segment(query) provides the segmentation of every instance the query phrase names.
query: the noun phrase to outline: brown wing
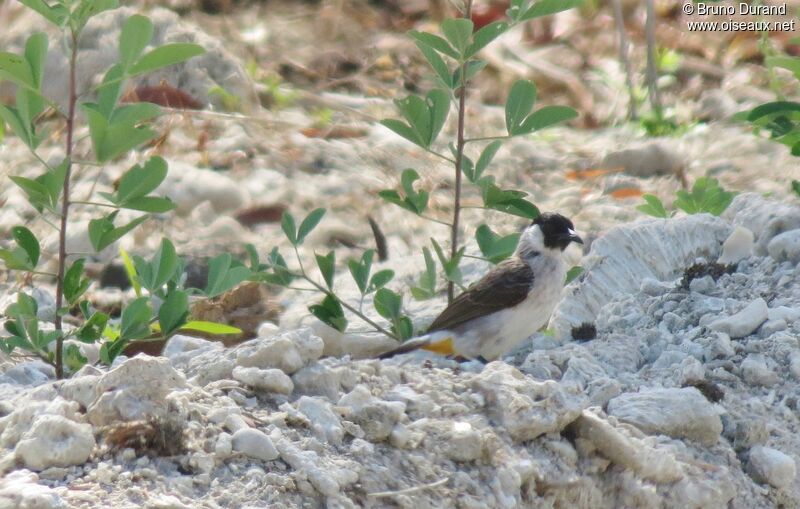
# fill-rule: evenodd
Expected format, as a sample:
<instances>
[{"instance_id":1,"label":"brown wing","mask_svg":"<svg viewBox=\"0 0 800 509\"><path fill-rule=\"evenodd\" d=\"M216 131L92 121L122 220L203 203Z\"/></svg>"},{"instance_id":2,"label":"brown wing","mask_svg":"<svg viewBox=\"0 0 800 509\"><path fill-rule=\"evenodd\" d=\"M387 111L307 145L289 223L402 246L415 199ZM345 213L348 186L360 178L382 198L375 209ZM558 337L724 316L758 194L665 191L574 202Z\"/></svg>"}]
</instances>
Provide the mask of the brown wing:
<instances>
[{"instance_id":1,"label":"brown wing","mask_svg":"<svg viewBox=\"0 0 800 509\"><path fill-rule=\"evenodd\" d=\"M458 296L453 301L431 324L427 332L433 332L439 330L451 330L470 321L519 304L526 298L534 280L534 274L527 262L515 257L502 262L488 273L481 279Z\"/></svg>"}]
</instances>

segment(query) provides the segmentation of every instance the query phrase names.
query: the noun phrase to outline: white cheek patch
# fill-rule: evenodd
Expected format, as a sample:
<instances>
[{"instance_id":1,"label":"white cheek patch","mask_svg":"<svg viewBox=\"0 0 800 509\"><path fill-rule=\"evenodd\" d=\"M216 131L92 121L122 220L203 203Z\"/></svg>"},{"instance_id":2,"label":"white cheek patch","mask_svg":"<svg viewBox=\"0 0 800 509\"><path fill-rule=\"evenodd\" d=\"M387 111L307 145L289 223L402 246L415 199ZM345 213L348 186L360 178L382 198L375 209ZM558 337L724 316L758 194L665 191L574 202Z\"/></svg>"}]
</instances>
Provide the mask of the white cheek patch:
<instances>
[{"instance_id":1,"label":"white cheek patch","mask_svg":"<svg viewBox=\"0 0 800 509\"><path fill-rule=\"evenodd\" d=\"M576 234L575 230L574 230L570 228L569 230L568 228L568 234L572 236L575 236Z\"/></svg>"}]
</instances>

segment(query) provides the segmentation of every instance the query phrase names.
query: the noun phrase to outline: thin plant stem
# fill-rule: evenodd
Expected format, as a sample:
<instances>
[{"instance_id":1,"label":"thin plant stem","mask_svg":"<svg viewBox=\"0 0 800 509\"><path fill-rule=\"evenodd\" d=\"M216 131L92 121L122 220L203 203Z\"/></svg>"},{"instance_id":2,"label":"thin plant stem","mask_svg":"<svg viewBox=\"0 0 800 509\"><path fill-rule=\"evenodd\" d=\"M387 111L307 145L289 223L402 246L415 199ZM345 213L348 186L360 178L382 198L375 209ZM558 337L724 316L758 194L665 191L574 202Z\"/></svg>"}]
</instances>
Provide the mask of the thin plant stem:
<instances>
[{"instance_id":1,"label":"thin plant stem","mask_svg":"<svg viewBox=\"0 0 800 509\"><path fill-rule=\"evenodd\" d=\"M456 155L454 163L455 171L455 181L454 200L453 219L451 227L451 259L455 258L458 251L458 236L461 202L461 188L462 184L461 171L461 166L465 144L465 138L464 134L465 128L466 97L467 93L466 70L466 61L460 67L459 71L461 84L458 94L458 119L457 134ZM447 290L448 304L453 303L455 286L452 281L448 281ZM466 0L463 14L465 19L471 19L471 14L472 0Z\"/></svg>"},{"instance_id":2,"label":"thin plant stem","mask_svg":"<svg viewBox=\"0 0 800 509\"><path fill-rule=\"evenodd\" d=\"M619 59L626 76L626 84L629 94L629 99L628 118L632 121L636 120L637 116L637 110L636 99L633 76L629 55L629 44L625 27L623 13L621 4L621 0L612 0L616 29L618 33L619 43Z\"/></svg>"},{"instance_id":3,"label":"thin plant stem","mask_svg":"<svg viewBox=\"0 0 800 509\"><path fill-rule=\"evenodd\" d=\"M511 139L511 136L507 135L500 135L496 136L479 137L473 138L467 138L464 140L465 144L468 143L483 141L506 140Z\"/></svg>"},{"instance_id":4,"label":"thin plant stem","mask_svg":"<svg viewBox=\"0 0 800 509\"><path fill-rule=\"evenodd\" d=\"M68 113L66 121L67 136L66 141L66 169L63 190L61 220L59 232L59 242L58 265L55 302L56 311L62 308L63 301L63 292L65 268L67 255L66 248L67 226L70 202L70 178L72 166L71 160L73 148L73 140L75 113L75 108L77 100L76 91L76 65L78 49L78 33L71 31L71 49L69 75L69 96ZM63 364L63 338L61 334L56 340L55 365L57 379L62 379L64 375ZM57 311L54 324L56 330L62 331L62 317Z\"/></svg>"},{"instance_id":5,"label":"thin plant stem","mask_svg":"<svg viewBox=\"0 0 800 509\"><path fill-rule=\"evenodd\" d=\"M654 0L646 0L646 13L647 11L645 30L646 34L647 56L647 77L649 97L652 109L657 118L662 118L662 105L657 83L658 77L658 73L656 65L655 13Z\"/></svg>"},{"instance_id":6,"label":"thin plant stem","mask_svg":"<svg viewBox=\"0 0 800 509\"><path fill-rule=\"evenodd\" d=\"M442 220L437 219L427 215L420 215L420 217L429 221L443 225L443 226L452 227L452 224Z\"/></svg>"},{"instance_id":7,"label":"thin plant stem","mask_svg":"<svg viewBox=\"0 0 800 509\"><path fill-rule=\"evenodd\" d=\"M87 205L111 208L118 209L121 208L117 206L112 204L103 203L91 201L77 200L73 200L72 199L71 204L78 204Z\"/></svg>"},{"instance_id":8,"label":"thin plant stem","mask_svg":"<svg viewBox=\"0 0 800 509\"><path fill-rule=\"evenodd\" d=\"M397 336L379 325L357 309L338 297L334 292L325 287L324 287L309 277L303 267L302 261L298 251L297 246L294 246L294 251L300 267L301 273L293 275L301 277L309 283L313 285L317 290L335 299L345 308L353 313L366 323L373 327L377 331L386 335L394 339L399 340Z\"/></svg>"}]
</instances>

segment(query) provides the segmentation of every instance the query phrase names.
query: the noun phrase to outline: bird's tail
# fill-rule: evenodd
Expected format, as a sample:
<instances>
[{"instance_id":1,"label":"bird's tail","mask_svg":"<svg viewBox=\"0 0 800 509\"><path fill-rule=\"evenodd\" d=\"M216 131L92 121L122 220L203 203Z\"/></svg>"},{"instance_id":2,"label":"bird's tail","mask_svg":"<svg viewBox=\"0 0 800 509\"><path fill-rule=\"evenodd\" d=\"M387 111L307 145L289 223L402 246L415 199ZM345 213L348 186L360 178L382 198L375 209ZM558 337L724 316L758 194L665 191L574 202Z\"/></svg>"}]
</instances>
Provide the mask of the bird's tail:
<instances>
[{"instance_id":1,"label":"bird's tail","mask_svg":"<svg viewBox=\"0 0 800 509\"><path fill-rule=\"evenodd\" d=\"M397 348L384 353L379 356L379 359L385 359L393 357L397 355L410 352L418 349L422 349L443 355L453 355L455 352L453 346L453 338L452 334L432 333L410 339Z\"/></svg>"}]
</instances>

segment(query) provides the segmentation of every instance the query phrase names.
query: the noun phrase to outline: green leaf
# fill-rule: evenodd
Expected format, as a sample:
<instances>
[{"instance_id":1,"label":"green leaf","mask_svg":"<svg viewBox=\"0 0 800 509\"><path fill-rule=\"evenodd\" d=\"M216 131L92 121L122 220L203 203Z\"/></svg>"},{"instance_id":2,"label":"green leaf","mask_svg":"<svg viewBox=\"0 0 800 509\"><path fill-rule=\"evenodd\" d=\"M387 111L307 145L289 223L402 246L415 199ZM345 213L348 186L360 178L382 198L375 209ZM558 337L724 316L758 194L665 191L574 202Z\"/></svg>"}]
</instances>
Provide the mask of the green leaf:
<instances>
[{"instance_id":1,"label":"green leaf","mask_svg":"<svg viewBox=\"0 0 800 509\"><path fill-rule=\"evenodd\" d=\"M480 156L475 166L475 171L471 182L477 181L482 175L502 145L502 140L495 140L486 146Z\"/></svg>"},{"instance_id":2,"label":"green leaf","mask_svg":"<svg viewBox=\"0 0 800 509\"><path fill-rule=\"evenodd\" d=\"M536 111L525 119L514 134L525 134L542 129L561 122L577 117L577 111L572 108L565 106L554 106L546 106Z\"/></svg>"},{"instance_id":3,"label":"green leaf","mask_svg":"<svg viewBox=\"0 0 800 509\"><path fill-rule=\"evenodd\" d=\"M472 35L473 41L465 51L464 58L469 58L474 55L483 48L508 30L509 26L508 22L497 21L484 26Z\"/></svg>"},{"instance_id":4,"label":"green leaf","mask_svg":"<svg viewBox=\"0 0 800 509\"><path fill-rule=\"evenodd\" d=\"M110 120L106 118L99 105L90 103L83 103L82 106L87 116L91 137L96 159L101 163L110 160L156 137L156 131L146 126L137 126L142 122L156 116L161 112L157 105L146 103L141 103L126 105L112 111Z\"/></svg>"},{"instance_id":5,"label":"green leaf","mask_svg":"<svg viewBox=\"0 0 800 509\"><path fill-rule=\"evenodd\" d=\"M298 244L297 231L295 221L293 216L287 211L282 214L281 223L281 227L286 237L292 245L297 246Z\"/></svg>"},{"instance_id":6,"label":"green leaf","mask_svg":"<svg viewBox=\"0 0 800 509\"><path fill-rule=\"evenodd\" d=\"M105 75L102 83L97 90L97 102L98 110L104 118L110 119L113 113L121 92L124 81L124 67L120 64L116 64L109 69Z\"/></svg>"},{"instance_id":7,"label":"green leaf","mask_svg":"<svg viewBox=\"0 0 800 509\"><path fill-rule=\"evenodd\" d=\"M696 180L691 191L687 192L682 190L677 192L678 197L674 202L674 206L689 214L701 213L706 212L718 216L730 205L736 193L724 191L720 186L716 179L708 177L701 177Z\"/></svg>"},{"instance_id":8,"label":"green leaf","mask_svg":"<svg viewBox=\"0 0 800 509\"><path fill-rule=\"evenodd\" d=\"M169 337L181 327L186 324L189 313L188 300L188 296L187 292L180 290L173 290L168 293L164 301L159 308L158 315L159 324L162 336Z\"/></svg>"},{"instance_id":9,"label":"green leaf","mask_svg":"<svg viewBox=\"0 0 800 509\"><path fill-rule=\"evenodd\" d=\"M400 316L402 305L402 297L397 293L385 288L381 288L376 291L373 303L376 310L381 316L389 320L392 320Z\"/></svg>"},{"instance_id":10,"label":"green leaf","mask_svg":"<svg viewBox=\"0 0 800 509\"><path fill-rule=\"evenodd\" d=\"M77 371L85 365L88 361L88 359L82 355L78 346L74 344L68 344L65 350L64 357L64 364L68 372L73 373Z\"/></svg>"},{"instance_id":11,"label":"green leaf","mask_svg":"<svg viewBox=\"0 0 800 509\"><path fill-rule=\"evenodd\" d=\"M326 255L315 254L315 256L319 269L328 288L332 290L335 273L335 251L331 251Z\"/></svg>"},{"instance_id":12,"label":"green leaf","mask_svg":"<svg viewBox=\"0 0 800 509\"><path fill-rule=\"evenodd\" d=\"M415 41L418 48L435 72L441 83L444 88L451 89L453 88L453 82L449 68L445 62L433 48L419 41Z\"/></svg>"},{"instance_id":13,"label":"green leaf","mask_svg":"<svg viewBox=\"0 0 800 509\"><path fill-rule=\"evenodd\" d=\"M173 243L167 238L162 238L159 248L153 256L149 263L138 257L134 257L135 270L142 285L152 293L158 290L172 278L181 265L179 257L178 257Z\"/></svg>"},{"instance_id":14,"label":"green leaf","mask_svg":"<svg viewBox=\"0 0 800 509\"><path fill-rule=\"evenodd\" d=\"M30 269L34 269L38 263L40 255L40 246L38 241L31 231L27 228L22 226L16 226L11 229L13 238L21 250L24 252L27 263Z\"/></svg>"},{"instance_id":15,"label":"green leaf","mask_svg":"<svg viewBox=\"0 0 800 509\"><path fill-rule=\"evenodd\" d=\"M124 207L129 201L143 197L156 189L163 182L167 175L168 170L166 161L160 157L156 156L150 158L143 166L135 165L131 168L120 178L117 191L114 196L116 200L112 200L115 204Z\"/></svg>"},{"instance_id":16,"label":"green leaf","mask_svg":"<svg viewBox=\"0 0 800 509\"><path fill-rule=\"evenodd\" d=\"M535 85L532 81L526 80L519 80L514 83L511 89L505 105L505 119L507 130L509 135L515 135L524 119L526 118L532 109L536 100L537 90Z\"/></svg>"},{"instance_id":17,"label":"green leaf","mask_svg":"<svg viewBox=\"0 0 800 509\"><path fill-rule=\"evenodd\" d=\"M410 289L413 297L418 300L424 300L432 298L436 292L436 269L435 262L431 253L427 247L423 247L423 253L425 264L425 270L420 277L418 285Z\"/></svg>"},{"instance_id":18,"label":"green leaf","mask_svg":"<svg viewBox=\"0 0 800 509\"><path fill-rule=\"evenodd\" d=\"M463 56L464 53L469 43L470 36L472 35L474 25L471 20L463 18L447 18L442 22L441 27L443 33L448 42Z\"/></svg>"},{"instance_id":19,"label":"green leaf","mask_svg":"<svg viewBox=\"0 0 800 509\"><path fill-rule=\"evenodd\" d=\"M753 122L762 118L763 117L777 113L800 112L800 103L787 101L777 101L760 105L753 109L747 116L747 120Z\"/></svg>"},{"instance_id":20,"label":"green leaf","mask_svg":"<svg viewBox=\"0 0 800 509\"><path fill-rule=\"evenodd\" d=\"M392 331L397 335L400 340L404 340L409 339L414 336L413 326L412 322L408 316L401 316L395 319L392 327Z\"/></svg>"},{"instance_id":21,"label":"green leaf","mask_svg":"<svg viewBox=\"0 0 800 509\"><path fill-rule=\"evenodd\" d=\"M582 5L583 0L538 0L526 11L520 16L519 21L525 21L540 17L549 15L570 9Z\"/></svg>"},{"instance_id":22,"label":"green leaf","mask_svg":"<svg viewBox=\"0 0 800 509\"><path fill-rule=\"evenodd\" d=\"M137 226L146 220L149 216L143 216L135 219L126 225L119 227L115 227L113 222L117 214L117 210L108 215L98 219L94 219L89 222L89 237L93 247L98 253L132 230Z\"/></svg>"},{"instance_id":23,"label":"green leaf","mask_svg":"<svg viewBox=\"0 0 800 509\"><path fill-rule=\"evenodd\" d=\"M56 2L52 7L42 0L20 0L20 3L30 8L41 15L48 21L56 26L61 27L65 24L69 16L69 9L61 2Z\"/></svg>"},{"instance_id":24,"label":"green leaf","mask_svg":"<svg viewBox=\"0 0 800 509\"><path fill-rule=\"evenodd\" d=\"M396 105L409 124L414 134L416 139L415 143L425 148L429 147L429 141L431 138L431 117L429 105L426 101L419 97L412 95L402 99L395 100Z\"/></svg>"},{"instance_id":25,"label":"green leaf","mask_svg":"<svg viewBox=\"0 0 800 509\"><path fill-rule=\"evenodd\" d=\"M328 325L341 332L345 332L347 327L348 322L344 315L341 303L332 295L328 293L321 303L309 306L309 311L320 320Z\"/></svg>"},{"instance_id":26,"label":"green leaf","mask_svg":"<svg viewBox=\"0 0 800 509\"><path fill-rule=\"evenodd\" d=\"M27 39L25 49L25 58L29 67L31 75L31 85L36 90L41 90L42 81L47 54L48 46L48 39L46 33L40 32L32 35Z\"/></svg>"},{"instance_id":27,"label":"green leaf","mask_svg":"<svg viewBox=\"0 0 800 509\"><path fill-rule=\"evenodd\" d=\"M306 237L319 223L327 211L323 208L318 208L309 213L301 223L298 231L296 240L297 244L302 244Z\"/></svg>"},{"instance_id":28,"label":"green leaf","mask_svg":"<svg viewBox=\"0 0 800 509\"><path fill-rule=\"evenodd\" d=\"M480 60L470 60L465 65L464 74L464 78L462 81L461 69L459 66L453 73L452 80L455 88L462 86L464 81L465 82L469 83L471 79L487 65L487 62Z\"/></svg>"},{"instance_id":29,"label":"green leaf","mask_svg":"<svg viewBox=\"0 0 800 509\"><path fill-rule=\"evenodd\" d=\"M417 42L429 47L452 58L457 59L459 58L459 53L444 39L434 34L412 30L407 32L408 35Z\"/></svg>"},{"instance_id":30,"label":"green leaf","mask_svg":"<svg viewBox=\"0 0 800 509\"><path fill-rule=\"evenodd\" d=\"M430 113L430 131L427 140L427 146L430 146L437 138L448 116L450 107L450 95L447 91L440 89L435 89L428 92L427 97L427 103Z\"/></svg>"},{"instance_id":31,"label":"green leaf","mask_svg":"<svg viewBox=\"0 0 800 509\"><path fill-rule=\"evenodd\" d=\"M465 251L465 247L461 247L452 258L448 259L441 247L435 239L431 239L435 251L443 268L447 280L455 283L461 285L463 280L460 265L461 259Z\"/></svg>"},{"instance_id":32,"label":"green leaf","mask_svg":"<svg viewBox=\"0 0 800 509\"><path fill-rule=\"evenodd\" d=\"M0 78L8 80L26 87L36 88L34 82L33 75L28 62L23 56L8 52L0 52Z\"/></svg>"},{"instance_id":33,"label":"green leaf","mask_svg":"<svg viewBox=\"0 0 800 509\"><path fill-rule=\"evenodd\" d=\"M800 181L796 180L792 180L791 184L791 188L794 192L796 195L800 196Z\"/></svg>"},{"instance_id":34,"label":"green leaf","mask_svg":"<svg viewBox=\"0 0 800 509\"><path fill-rule=\"evenodd\" d=\"M73 263L65 273L63 283L63 294L70 306L75 305L80 298L86 291L90 284L90 280L84 277L84 259L80 258Z\"/></svg>"},{"instance_id":35,"label":"green leaf","mask_svg":"<svg viewBox=\"0 0 800 509\"><path fill-rule=\"evenodd\" d=\"M139 58L151 39L153 34L153 24L147 17L140 15L133 15L126 19L121 31L119 43L119 52L120 64L126 68Z\"/></svg>"},{"instance_id":36,"label":"green leaf","mask_svg":"<svg viewBox=\"0 0 800 509\"><path fill-rule=\"evenodd\" d=\"M388 202L399 206L418 215L423 214L427 207L429 197L429 193L424 190L416 191L412 184L420 178L418 173L413 169L405 169L401 175L401 186L406 196L401 196L396 190L383 190L378 193L379 196Z\"/></svg>"},{"instance_id":37,"label":"green leaf","mask_svg":"<svg viewBox=\"0 0 800 509\"><path fill-rule=\"evenodd\" d=\"M80 0L78 7L73 10L71 26L75 27L75 32L80 32L90 18L104 11L115 9L119 6L117 0Z\"/></svg>"},{"instance_id":38,"label":"green leaf","mask_svg":"<svg viewBox=\"0 0 800 509\"><path fill-rule=\"evenodd\" d=\"M184 331L192 331L216 335L224 335L241 334L243 331L239 328L224 324L214 322L193 320L184 324L179 330Z\"/></svg>"},{"instance_id":39,"label":"green leaf","mask_svg":"<svg viewBox=\"0 0 800 509\"><path fill-rule=\"evenodd\" d=\"M375 273L371 278L368 287L367 291L370 292L383 287L394 278L395 272L390 269L385 269Z\"/></svg>"},{"instance_id":40,"label":"green leaf","mask_svg":"<svg viewBox=\"0 0 800 509\"><path fill-rule=\"evenodd\" d=\"M796 77L800 78L800 58L784 56L765 57L765 63L769 68L778 67L786 69L792 72Z\"/></svg>"},{"instance_id":41,"label":"green leaf","mask_svg":"<svg viewBox=\"0 0 800 509\"><path fill-rule=\"evenodd\" d=\"M410 207L409 209L418 214L422 214L427 207L429 195L427 191L422 190L418 192L413 188L413 183L421 178L415 169L405 169L401 175L401 186L406 194L405 201Z\"/></svg>"},{"instance_id":42,"label":"green leaf","mask_svg":"<svg viewBox=\"0 0 800 509\"><path fill-rule=\"evenodd\" d=\"M200 45L188 43L171 43L156 48L150 51L143 56L134 64L129 67L129 74L132 76L149 72L185 61L206 52Z\"/></svg>"},{"instance_id":43,"label":"green leaf","mask_svg":"<svg viewBox=\"0 0 800 509\"><path fill-rule=\"evenodd\" d=\"M152 213L163 213L173 210L177 205L169 198L150 196L127 200L125 204L119 206L122 208Z\"/></svg>"},{"instance_id":44,"label":"green leaf","mask_svg":"<svg viewBox=\"0 0 800 509\"><path fill-rule=\"evenodd\" d=\"M651 216L662 218L668 218L669 215L660 199L656 196L651 194L644 194L643 198L647 204L638 205L636 209Z\"/></svg>"},{"instance_id":45,"label":"green leaf","mask_svg":"<svg viewBox=\"0 0 800 509\"><path fill-rule=\"evenodd\" d=\"M93 343L100 338L107 325L109 318L107 314L100 312L95 312L83 325L74 331L75 337L80 341L88 343Z\"/></svg>"},{"instance_id":46,"label":"green leaf","mask_svg":"<svg viewBox=\"0 0 800 509\"><path fill-rule=\"evenodd\" d=\"M149 336L151 332L149 324L152 314L148 297L140 297L135 299L123 308L121 315L120 335L118 341L123 341L135 339L140 339Z\"/></svg>"},{"instance_id":47,"label":"green leaf","mask_svg":"<svg viewBox=\"0 0 800 509\"><path fill-rule=\"evenodd\" d=\"M402 121L394 119L383 119L379 123L407 140L417 145L422 145L422 142L414 130ZM2 109L0 109L0 113L2 113Z\"/></svg>"},{"instance_id":48,"label":"green leaf","mask_svg":"<svg viewBox=\"0 0 800 509\"><path fill-rule=\"evenodd\" d=\"M33 145L33 140L29 139L28 131L29 131L28 127L21 119L16 109L0 104L0 117L22 141L31 148Z\"/></svg>"},{"instance_id":49,"label":"green leaf","mask_svg":"<svg viewBox=\"0 0 800 509\"><path fill-rule=\"evenodd\" d=\"M141 285L134 264L129 255L121 246L119 249L120 256L129 281L134 289L136 296L141 298Z\"/></svg>"},{"instance_id":50,"label":"green leaf","mask_svg":"<svg viewBox=\"0 0 800 509\"><path fill-rule=\"evenodd\" d=\"M213 297L221 294L233 288L250 277L251 273L250 269L239 262L234 262L229 253L224 253L209 260L209 269L208 282L204 292L207 297Z\"/></svg>"},{"instance_id":51,"label":"green leaf","mask_svg":"<svg viewBox=\"0 0 800 509\"><path fill-rule=\"evenodd\" d=\"M580 266L574 266L568 270L566 275L565 284L569 284L578 277L584 272L584 268Z\"/></svg>"},{"instance_id":52,"label":"green leaf","mask_svg":"<svg viewBox=\"0 0 800 509\"><path fill-rule=\"evenodd\" d=\"M359 260L352 259L348 261L348 268L362 295L367 292L368 285L371 268L375 251L371 249L367 249L362 255L361 259Z\"/></svg>"},{"instance_id":53,"label":"green leaf","mask_svg":"<svg viewBox=\"0 0 800 509\"><path fill-rule=\"evenodd\" d=\"M491 262L496 264L512 255L516 249L520 234L514 233L505 236L501 236L494 233L485 223L477 228L475 237L481 251L484 256Z\"/></svg>"}]
</instances>

